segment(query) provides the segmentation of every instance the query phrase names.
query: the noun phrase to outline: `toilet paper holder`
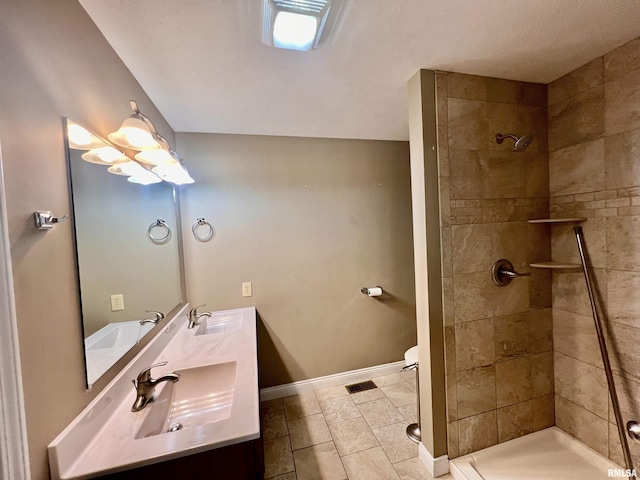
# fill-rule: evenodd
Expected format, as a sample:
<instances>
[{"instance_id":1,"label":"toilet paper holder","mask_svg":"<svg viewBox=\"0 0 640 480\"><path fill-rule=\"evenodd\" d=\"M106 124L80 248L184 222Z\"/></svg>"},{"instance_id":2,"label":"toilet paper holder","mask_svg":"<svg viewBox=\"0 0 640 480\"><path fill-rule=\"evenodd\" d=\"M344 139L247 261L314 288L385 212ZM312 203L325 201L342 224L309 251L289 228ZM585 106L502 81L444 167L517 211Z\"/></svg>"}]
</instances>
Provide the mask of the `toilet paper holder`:
<instances>
[{"instance_id":1,"label":"toilet paper holder","mask_svg":"<svg viewBox=\"0 0 640 480\"><path fill-rule=\"evenodd\" d=\"M370 296L378 296L382 295L383 291L382 287L378 286L374 287L363 287L360 289L361 293Z\"/></svg>"}]
</instances>

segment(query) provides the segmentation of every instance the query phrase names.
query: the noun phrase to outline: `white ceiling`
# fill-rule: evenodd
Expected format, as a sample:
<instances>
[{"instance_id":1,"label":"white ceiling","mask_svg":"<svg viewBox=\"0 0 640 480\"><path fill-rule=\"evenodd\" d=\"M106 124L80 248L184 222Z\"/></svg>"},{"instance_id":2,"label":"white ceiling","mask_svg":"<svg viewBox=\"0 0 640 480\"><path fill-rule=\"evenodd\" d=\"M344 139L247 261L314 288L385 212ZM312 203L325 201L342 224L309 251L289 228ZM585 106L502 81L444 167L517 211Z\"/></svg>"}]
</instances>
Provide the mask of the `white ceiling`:
<instances>
[{"instance_id":1,"label":"white ceiling","mask_svg":"<svg viewBox=\"0 0 640 480\"><path fill-rule=\"evenodd\" d=\"M407 101L407 81L420 67L534 82L547 83L640 35L640 0L340 0L337 22L316 51L302 52L275 49L261 44L262 0L79 0L175 131L396 140L408 140Z\"/></svg>"}]
</instances>

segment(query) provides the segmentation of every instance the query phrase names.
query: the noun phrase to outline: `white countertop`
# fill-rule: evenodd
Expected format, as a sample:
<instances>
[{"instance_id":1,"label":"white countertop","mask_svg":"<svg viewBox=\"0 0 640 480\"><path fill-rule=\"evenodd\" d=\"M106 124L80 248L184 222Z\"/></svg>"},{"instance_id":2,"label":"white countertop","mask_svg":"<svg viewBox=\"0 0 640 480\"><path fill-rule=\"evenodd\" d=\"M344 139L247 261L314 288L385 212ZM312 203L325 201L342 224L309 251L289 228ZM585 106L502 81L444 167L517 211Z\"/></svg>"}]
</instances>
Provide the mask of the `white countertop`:
<instances>
[{"instance_id":1,"label":"white countertop","mask_svg":"<svg viewBox=\"0 0 640 480\"><path fill-rule=\"evenodd\" d=\"M52 480L90 478L96 475L116 472L255 439L260 436L256 324L256 312L254 307L226 311L242 313L242 328L228 332L210 335L195 335L197 328L187 329L186 307L140 353L48 447ZM228 419L140 439L135 437L150 409L151 404L138 413L131 412L135 391L131 382L144 367L166 360L168 365L152 369L152 376L156 378L176 370L232 361L237 362L236 381L231 415ZM160 384L155 391L157 396L165 384Z\"/></svg>"}]
</instances>

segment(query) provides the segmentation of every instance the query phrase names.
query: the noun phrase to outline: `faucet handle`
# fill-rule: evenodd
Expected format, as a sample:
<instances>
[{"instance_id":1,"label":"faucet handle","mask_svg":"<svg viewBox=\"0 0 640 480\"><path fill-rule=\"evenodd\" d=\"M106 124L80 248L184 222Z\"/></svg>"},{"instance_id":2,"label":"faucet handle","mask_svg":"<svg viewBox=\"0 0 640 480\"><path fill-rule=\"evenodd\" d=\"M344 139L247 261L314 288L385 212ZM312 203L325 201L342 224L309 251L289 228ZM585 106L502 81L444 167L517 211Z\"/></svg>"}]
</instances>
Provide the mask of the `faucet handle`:
<instances>
[{"instance_id":1,"label":"faucet handle","mask_svg":"<svg viewBox=\"0 0 640 480\"><path fill-rule=\"evenodd\" d=\"M152 365L145 368L138 374L137 379L132 381L136 388L138 383L149 381L151 378L151 374L150 372L152 368L163 366L167 365L168 361L163 361Z\"/></svg>"},{"instance_id":2,"label":"faucet handle","mask_svg":"<svg viewBox=\"0 0 640 480\"><path fill-rule=\"evenodd\" d=\"M147 323L151 323L156 324L161 320L165 318L165 316L162 312L151 310L147 310L146 313L151 313L155 315L155 318L144 319L140 321L140 324L143 325Z\"/></svg>"},{"instance_id":3,"label":"faucet handle","mask_svg":"<svg viewBox=\"0 0 640 480\"><path fill-rule=\"evenodd\" d=\"M206 304L202 304L192 308L189 313L189 317L191 317L197 315L197 310L198 308L206 306Z\"/></svg>"}]
</instances>

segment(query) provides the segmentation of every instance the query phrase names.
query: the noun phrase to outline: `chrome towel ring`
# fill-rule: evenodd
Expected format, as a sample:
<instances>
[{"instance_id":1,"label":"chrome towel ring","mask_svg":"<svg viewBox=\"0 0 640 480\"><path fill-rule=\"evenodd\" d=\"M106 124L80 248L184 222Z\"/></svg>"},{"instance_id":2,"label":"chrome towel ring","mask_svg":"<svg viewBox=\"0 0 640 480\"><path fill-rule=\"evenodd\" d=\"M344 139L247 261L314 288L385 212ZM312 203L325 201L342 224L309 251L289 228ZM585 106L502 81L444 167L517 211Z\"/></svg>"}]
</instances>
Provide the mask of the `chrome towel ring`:
<instances>
[{"instance_id":1,"label":"chrome towel ring","mask_svg":"<svg viewBox=\"0 0 640 480\"><path fill-rule=\"evenodd\" d=\"M148 227L148 236L153 242L157 244L161 244L165 243L170 239L171 235L171 231L164 219L158 219ZM154 229L160 229L161 232L157 232L154 236Z\"/></svg>"},{"instance_id":2,"label":"chrome towel ring","mask_svg":"<svg viewBox=\"0 0 640 480\"><path fill-rule=\"evenodd\" d=\"M197 218L196 222L192 226L192 231L194 236L198 241L205 242L211 240L215 235L215 230L213 226L207 221L203 218Z\"/></svg>"}]
</instances>

